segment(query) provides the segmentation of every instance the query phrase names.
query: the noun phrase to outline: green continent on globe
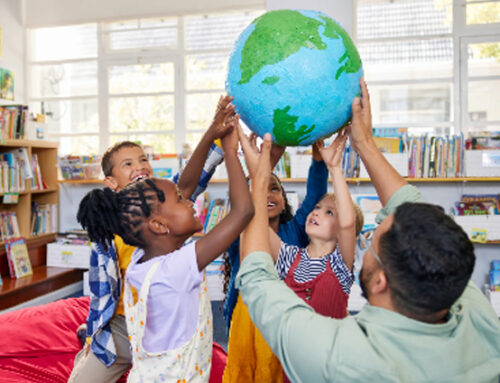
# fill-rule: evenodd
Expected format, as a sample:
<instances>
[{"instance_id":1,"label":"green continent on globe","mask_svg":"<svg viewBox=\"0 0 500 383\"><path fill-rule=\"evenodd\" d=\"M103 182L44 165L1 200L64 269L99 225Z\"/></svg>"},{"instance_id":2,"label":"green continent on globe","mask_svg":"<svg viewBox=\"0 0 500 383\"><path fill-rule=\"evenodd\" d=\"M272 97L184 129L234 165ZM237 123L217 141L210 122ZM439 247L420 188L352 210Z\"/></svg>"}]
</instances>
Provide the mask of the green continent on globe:
<instances>
[{"instance_id":1,"label":"green continent on globe","mask_svg":"<svg viewBox=\"0 0 500 383\"><path fill-rule=\"evenodd\" d=\"M296 146L306 139L311 135L309 133L313 131L316 125L309 127L307 125L303 125L296 129L295 124L299 118L288 113L291 107L287 106L282 109L274 109L273 122L274 126L273 133L276 143L282 146Z\"/></svg>"},{"instance_id":2,"label":"green continent on globe","mask_svg":"<svg viewBox=\"0 0 500 383\"><path fill-rule=\"evenodd\" d=\"M242 52L242 58L240 67L241 78L237 84L244 84L249 82L253 76L259 72L264 66L278 63L298 51L302 47L325 50L326 46L318 32L318 27L323 24L319 21L303 15L299 11L285 10L268 12L258 18L254 21L255 25L255 29L246 40Z\"/></svg>"},{"instance_id":3,"label":"green continent on globe","mask_svg":"<svg viewBox=\"0 0 500 383\"><path fill-rule=\"evenodd\" d=\"M342 39L345 49L345 53L341 56L339 60L340 65L344 60L348 60L337 70L335 78L338 79L343 72L350 73L357 73L361 68L361 60L358 52L354 44L350 38L344 30L336 23L332 20L324 16L320 16L326 23L324 35L327 37L336 39L340 37Z\"/></svg>"},{"instance_id":4,"label":"green continent on globe","mask_svg":"<svg viewBox=\"0 0 500 383\"><path fill-rule=\"evenodd\" d=\"M269 76L271 77L267 77L261 82L268 85L273 85L279 81L280 79L280 77L278 76Z\"/></svg>"}]
</instances>

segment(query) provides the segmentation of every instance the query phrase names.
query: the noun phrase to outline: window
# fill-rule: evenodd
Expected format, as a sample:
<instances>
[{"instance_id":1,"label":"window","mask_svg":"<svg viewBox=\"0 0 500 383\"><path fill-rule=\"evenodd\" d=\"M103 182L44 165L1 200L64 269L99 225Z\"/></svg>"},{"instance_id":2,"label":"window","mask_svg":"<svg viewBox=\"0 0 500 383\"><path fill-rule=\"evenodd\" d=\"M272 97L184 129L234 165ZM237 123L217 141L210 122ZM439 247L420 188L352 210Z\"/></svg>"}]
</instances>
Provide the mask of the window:
<instances>
[{"instance_id":1,"label":"window","mask_svg":"<svg viewBox=\"0 0 500 383\"><path fill-rule=\"evenodd\" d=\"M476 130L498 130L500 125L499 108L495 105L500 89L500 0L356 0L356 40L370 89L374 126L407 126L413 134L419 131L433 131L440 133L466 132Z\"/></svg>"},{"instance_id":2,"label":"window","mask_svg":"<svg viewBox=\"0 0 500 383\"><path fill-rule=\"evenodd\" d=\"M235 40L246 26L264 10L253 10L189 16L124 20L113 22L50 28L33 29L28 32L30 85L29 94L30 111L46 113L49 126L49 138L60 140L60 155L102 153L109 145L122 140L133 140L152 147L155 152L180 152L184 143L195 146L211 121L219 96L224 93L227 61Z\"/></svg>"}]
</instances>

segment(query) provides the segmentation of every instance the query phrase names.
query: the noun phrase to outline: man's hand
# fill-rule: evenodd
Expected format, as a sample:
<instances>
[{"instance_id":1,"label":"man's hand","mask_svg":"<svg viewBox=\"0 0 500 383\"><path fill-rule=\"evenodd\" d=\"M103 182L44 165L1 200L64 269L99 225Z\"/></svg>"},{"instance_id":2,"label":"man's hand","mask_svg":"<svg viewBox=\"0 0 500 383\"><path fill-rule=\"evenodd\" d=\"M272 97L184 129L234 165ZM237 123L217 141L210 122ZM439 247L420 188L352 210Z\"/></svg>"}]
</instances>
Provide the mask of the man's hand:
<instances>
[{"instance_id":1,"label":"man's hand","mask_svg":"<svg viewBox=\"0 0 500 383\"><path fill-rule=\"evenodd\" d=\"M357 97L354 100L352 104L352 114L353 112L352 122L349 135L351 144L356 152L360 152L367 144L373 144L371 113L370 100L368 90L363 77L360 81L361 89L361 98Z\"/></svg>"}]
</instances>

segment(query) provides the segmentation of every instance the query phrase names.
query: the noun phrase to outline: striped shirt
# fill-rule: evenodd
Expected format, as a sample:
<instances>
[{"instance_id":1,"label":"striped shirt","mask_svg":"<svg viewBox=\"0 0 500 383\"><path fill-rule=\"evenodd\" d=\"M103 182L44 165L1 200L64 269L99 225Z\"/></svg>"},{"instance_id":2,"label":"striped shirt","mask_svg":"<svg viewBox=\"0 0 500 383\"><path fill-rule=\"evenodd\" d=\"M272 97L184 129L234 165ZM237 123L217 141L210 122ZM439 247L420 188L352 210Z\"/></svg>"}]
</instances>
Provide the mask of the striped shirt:
<instances>
[{"instance_id":1,"label":"striped shirt","mask_svg":"<svg viewBox=\"0 0 500 383\"><path fill-rule=\"evenodd\" d=\"M339 250L338 247L331 253L321 258L310 258L307 252L307 248L301 248L297 246L291 245L281 242L281 246L277 262L275 267L281 280L285 279L300 249L301 251L301 259L295 271L294 276L295 281L299 283L304 283L312 280L322 273L326 268L327 262L329 262L332 269L339 281L343 290L346 294L350 294L350 290L354 280L354 276L345 263Z\"/></svg>"}]
</instances>

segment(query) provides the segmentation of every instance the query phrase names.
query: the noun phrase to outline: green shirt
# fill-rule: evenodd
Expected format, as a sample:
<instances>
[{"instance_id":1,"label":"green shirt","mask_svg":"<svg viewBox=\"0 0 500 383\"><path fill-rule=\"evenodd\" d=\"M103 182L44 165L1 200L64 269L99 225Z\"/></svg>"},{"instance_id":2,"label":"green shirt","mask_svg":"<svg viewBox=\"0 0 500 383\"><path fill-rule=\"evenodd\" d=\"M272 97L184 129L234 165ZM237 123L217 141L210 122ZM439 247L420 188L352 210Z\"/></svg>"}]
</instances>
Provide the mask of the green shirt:
<instances>
[{"instance_id":1,"label":"green shirt","mask_svg":"<svg viewBox=\"0 0 500 383\"><path fill-rule=\"evenodd\" d=\"M443 324L429 324L411 319L398 313L368 304L359 313L340 320L319 315L280 280L275 270L271 256L264 252L256 252L247 256L242 263L236 282L253 320L271 348L280 360L287 375L294 383L349 382L465 382L470 383L488 382L497 383L500 372L500 322L484 295L470 281L461 298L451 307L448 321ZM387 205L384 214L389 214L402 202L420 199L412 186L405 186L395 193Z\"/></svg>"}]
</instances>

